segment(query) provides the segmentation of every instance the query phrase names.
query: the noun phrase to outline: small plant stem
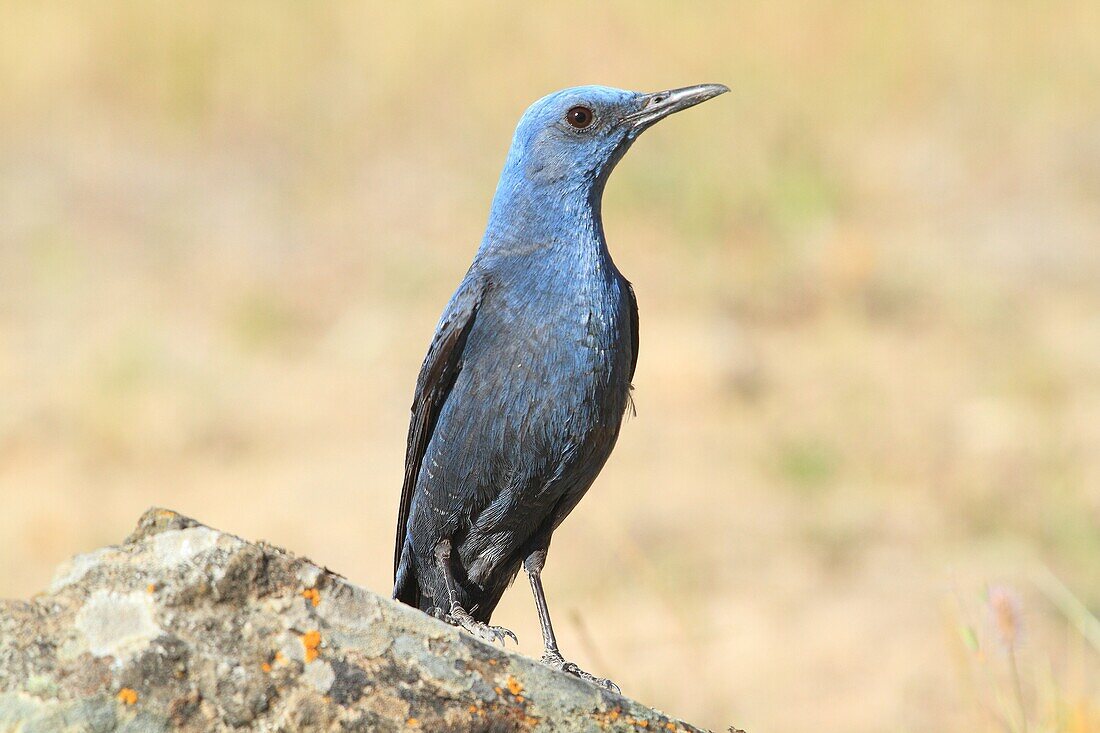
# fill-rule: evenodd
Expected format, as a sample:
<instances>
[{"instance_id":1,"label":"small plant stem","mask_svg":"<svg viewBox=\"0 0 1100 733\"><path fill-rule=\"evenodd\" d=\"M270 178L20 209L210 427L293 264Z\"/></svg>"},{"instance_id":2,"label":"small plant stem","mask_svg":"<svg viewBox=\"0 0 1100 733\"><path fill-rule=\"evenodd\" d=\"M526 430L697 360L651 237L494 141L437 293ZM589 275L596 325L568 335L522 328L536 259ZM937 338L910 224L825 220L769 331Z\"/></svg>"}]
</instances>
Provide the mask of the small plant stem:
<instances>
[{"instance_id":1,"label":"small plant stem","mask_svg":"<svg viewBox=\"0 0 1100 733\"><path fill-rule=\"evenodd\" d=\"M1019 710L1020 720L1020 729L1021 733L1028 733L1028 721L1021 681L1018 669L1016 654L1014 649L1009 648L1008 652L1009 658L1009 665L1013 687Z\"/></svg>"}]
</instances>

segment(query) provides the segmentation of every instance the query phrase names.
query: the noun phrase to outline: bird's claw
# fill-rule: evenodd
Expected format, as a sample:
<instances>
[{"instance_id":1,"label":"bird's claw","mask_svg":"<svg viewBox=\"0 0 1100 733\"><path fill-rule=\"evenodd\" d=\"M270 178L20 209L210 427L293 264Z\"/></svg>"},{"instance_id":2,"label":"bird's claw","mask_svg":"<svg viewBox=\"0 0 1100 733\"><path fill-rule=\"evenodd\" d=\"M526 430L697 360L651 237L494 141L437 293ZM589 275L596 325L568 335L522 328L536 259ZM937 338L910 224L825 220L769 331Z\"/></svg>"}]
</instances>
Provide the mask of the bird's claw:
<instances>
[{"instance_id":1,"label":"bird's claw","mask_svg":"<svg viewBox=\"0 0 1100 733\"><path fill-rule=\"evenodd\" d=\"M503 647L507 638L518 644L518 638L512 631L504 627L491 625L475 620L470 614L460 607L455 606L451 609L450 613L441 613L437 616L449 624L462 628L476 637L488 643L500 642Z\"/></svg>"},{"instance_id":2,"label":"bird's claw","mask_svg":"<svg viewBox=\"0 0 1100 733\"><path fill-rule=\"evenodd\" d=\"M467 627L463 627L480 638L490 643L499 641L502 646L506 646L505 640L509 638L518 645L518 638L515 633L505 627L489 625L479 622L475 622L475 629L471 629Z\"/></svg>"},{"instance_id":3,"label":"bird's claw","mask_svg":"<svg viewBox=\"0 0 1100 733\"><path fill-rule=\"evenodd\" d=\"M608 679L595 676L581 669L574 663L568 662L558 653L546 651L539 661L552 668L588 681L600 687L616 693L621 693L620 686Z\"/></svg>"}]
</instances>

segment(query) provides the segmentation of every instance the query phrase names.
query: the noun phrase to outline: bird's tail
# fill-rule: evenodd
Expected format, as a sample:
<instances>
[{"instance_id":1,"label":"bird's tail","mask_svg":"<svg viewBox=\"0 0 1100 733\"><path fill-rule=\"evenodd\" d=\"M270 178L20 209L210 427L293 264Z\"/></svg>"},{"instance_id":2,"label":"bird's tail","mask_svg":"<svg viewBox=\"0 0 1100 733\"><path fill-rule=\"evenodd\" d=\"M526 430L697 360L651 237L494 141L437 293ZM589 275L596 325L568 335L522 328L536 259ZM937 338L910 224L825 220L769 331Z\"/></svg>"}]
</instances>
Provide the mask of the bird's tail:
<instances>
[{"instance_id":1,"label":"bird's tail","mask_svg":"<svg viewBox=\"0 0 1100 733\"><path fill-rule=\"evenodd\" d=\"M392 597L396 600L419 609L422 604L422 596L412 559L412 551L406 542L395 577L395 583Z\"/></svg>"}]
</instances>

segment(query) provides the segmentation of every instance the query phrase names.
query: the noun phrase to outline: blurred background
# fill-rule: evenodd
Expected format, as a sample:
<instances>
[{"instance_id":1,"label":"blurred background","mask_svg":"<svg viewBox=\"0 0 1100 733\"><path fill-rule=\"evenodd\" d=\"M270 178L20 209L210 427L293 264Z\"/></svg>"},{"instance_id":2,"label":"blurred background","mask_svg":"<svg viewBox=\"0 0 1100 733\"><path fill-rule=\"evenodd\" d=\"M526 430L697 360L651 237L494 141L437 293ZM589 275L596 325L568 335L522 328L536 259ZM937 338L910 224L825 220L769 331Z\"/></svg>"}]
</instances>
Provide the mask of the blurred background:
<instances>
[{"instance_id":1,"label":"blurred background","mask_svg":"<svg viewBox=\"0 0 1100 733\"><path fill-rule=\"evenodd\" d=\"M1093 2L876 2L662 3L432 4L191 3L104 1L83 4L3 3L0 69L0 596L27 596L48 586L54 566L71 555L122 540L146 506L165 505L222 529L285 546L384 594L391 588L392 541L412 385L439 313L473 256L514 125L529 102L556 88L592 82L650 91L699 82L726 82L734 93L666 121L642 137L611 178L603 210L612 253L640 298L642 353L635 380L637 408L600 480L555 537L546 578L565 653L641 700L719 731L732 723L751 731L1084 731L1100 729L1100 223L1100 4ZM541 652L530 593L517 584L494 618L518 632L524 653Z\"/></svg>"}]
</instances>

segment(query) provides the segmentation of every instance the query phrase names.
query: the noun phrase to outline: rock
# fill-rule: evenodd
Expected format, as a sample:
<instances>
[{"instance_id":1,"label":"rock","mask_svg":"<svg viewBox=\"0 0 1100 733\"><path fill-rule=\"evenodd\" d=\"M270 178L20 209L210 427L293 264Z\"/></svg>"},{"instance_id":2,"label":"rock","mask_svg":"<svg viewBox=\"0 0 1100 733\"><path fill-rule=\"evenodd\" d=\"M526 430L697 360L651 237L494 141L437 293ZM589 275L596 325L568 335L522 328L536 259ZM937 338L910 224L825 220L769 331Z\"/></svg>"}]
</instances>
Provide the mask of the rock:
<instances>
[{"instance_id":1,"label":"rock","mask_svg":"<svg viewBox=\"0 0 1100 733\"><path fill-rule=\"evenodd\" d=\"M208 731L243 729L270 731L627 731L693 731L698 729L525 657L486 644L420 612L350 584L339 575L266 543L250 543L162 508L147 511L124 544L81 555L59 569L49 591L28 601L0 601L0 733Z\"/></svg>"}]
</instances>

